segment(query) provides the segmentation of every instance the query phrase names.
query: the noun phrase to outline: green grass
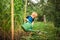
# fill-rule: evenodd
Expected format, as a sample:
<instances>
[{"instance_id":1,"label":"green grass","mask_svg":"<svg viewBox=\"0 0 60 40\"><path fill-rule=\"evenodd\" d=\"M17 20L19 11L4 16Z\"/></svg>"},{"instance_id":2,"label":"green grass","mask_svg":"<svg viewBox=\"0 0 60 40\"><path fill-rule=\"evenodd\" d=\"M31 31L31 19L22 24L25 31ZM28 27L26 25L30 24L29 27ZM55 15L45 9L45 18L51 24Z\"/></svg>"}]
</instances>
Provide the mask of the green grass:
<instances>
[{"instance_id":1,"label":"green grass","mask_svg":"<svg viewBox=\"0 0 60 40\"><path fill-rule=\"evenodd\" d=\"M55 28L53 23L49 23L51 22L45 24L44 22L36 22L33 27L34 30L39 30L44 33L40 34L40 39L43 40L48 40L46 39L51 40L55 40L56 34L56 28ZM38 36L38 38L39 38L39 37Z\"/></svg>"},{"instance_id":2,"label":"green grass","mask_svg":"<svg viewBox=\"0 0 60 40\"><path fill-rule=\"evenodd\" d=\"M31 40L56 40L56 28L55 28L53 23L49 22L45 24L44 22L35 22L33 26L33 30L39 30L44 33L39 34L37 33L33 33L33 35L31 36L27 36L26 40L28 39ZM20 32L22 29L20 26ZM15 29L18 30L19 28L19 27ZM25 37L23 34L22 35ZM18 35L19 35L19 34L18 33ZM25 33L25 35L26 35L26 34Z\"/></svg>"}]
</instances>

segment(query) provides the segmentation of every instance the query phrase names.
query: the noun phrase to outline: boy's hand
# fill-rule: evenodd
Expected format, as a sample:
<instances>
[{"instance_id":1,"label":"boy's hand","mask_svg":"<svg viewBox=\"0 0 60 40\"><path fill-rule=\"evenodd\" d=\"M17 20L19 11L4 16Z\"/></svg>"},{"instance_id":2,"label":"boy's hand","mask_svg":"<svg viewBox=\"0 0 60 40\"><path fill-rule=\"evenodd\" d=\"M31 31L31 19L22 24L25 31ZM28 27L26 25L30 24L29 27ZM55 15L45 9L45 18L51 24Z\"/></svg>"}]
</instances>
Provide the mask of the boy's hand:
<instances>
[{"instance_id":1,"label":"boy's hand","mask_svg":"<svg viewBox=\"0 0 60 40\"><path fill-rule=\"evenodd\" d=\"M26 18L24 18L24 21L26 21Z\"/></svg>"},{"instance_id":2,"label":"boy's hand","mask_svg":"<svg viewBox=\"0 0 60 40\"><path fill-rule=\"evenodd\" d=\"M32 26L34 23L35 22L32 22Z\"/></svg>"},{"instance_id":3,"label":"boy's hand","mask_svg":"<svg viewBox=\"0 0 60 40\"><path fill-rule=\"evenodd\" d=\"M26 18L24 18L24 21L27 22L29 20Z\"/></svg>"}]
</instances>

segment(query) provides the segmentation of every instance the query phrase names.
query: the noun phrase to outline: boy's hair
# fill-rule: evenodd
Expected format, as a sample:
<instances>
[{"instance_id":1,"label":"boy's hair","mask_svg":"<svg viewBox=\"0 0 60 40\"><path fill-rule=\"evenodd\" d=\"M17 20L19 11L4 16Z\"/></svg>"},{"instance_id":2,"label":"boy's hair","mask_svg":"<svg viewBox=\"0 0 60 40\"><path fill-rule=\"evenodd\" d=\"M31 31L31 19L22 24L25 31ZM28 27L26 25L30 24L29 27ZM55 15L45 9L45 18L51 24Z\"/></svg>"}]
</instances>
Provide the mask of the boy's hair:
<instances>
[{"instance_id":1,"label":"boy's hair","mask_svg":"<svg viewBox=\"0 0 60 40\"><path fill-rule=\"evenodd\" d=\"M37 16L38 16L37 12L32 12L32 14L30 15Z\"/></svg>"}]
</instances>

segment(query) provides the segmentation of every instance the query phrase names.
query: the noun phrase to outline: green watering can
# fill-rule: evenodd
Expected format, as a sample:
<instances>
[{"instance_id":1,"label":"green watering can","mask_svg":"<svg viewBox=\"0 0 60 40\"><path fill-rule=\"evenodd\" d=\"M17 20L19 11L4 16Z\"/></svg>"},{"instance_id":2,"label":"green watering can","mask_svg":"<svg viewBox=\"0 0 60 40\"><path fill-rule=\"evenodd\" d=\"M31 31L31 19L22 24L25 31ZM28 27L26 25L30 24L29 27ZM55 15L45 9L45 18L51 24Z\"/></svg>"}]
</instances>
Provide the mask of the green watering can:
<instances>
[{"instance_id":1,"label":"green watering can","mask_svg":"<svg viewBox=\"0 0 60 40\"><path fill-rule=\"evenodd\" d=\"M32 30L32 23L31 22L27 22L23 24L22 27L24 31L28 32Z\"/></svg>"}]
</instances>

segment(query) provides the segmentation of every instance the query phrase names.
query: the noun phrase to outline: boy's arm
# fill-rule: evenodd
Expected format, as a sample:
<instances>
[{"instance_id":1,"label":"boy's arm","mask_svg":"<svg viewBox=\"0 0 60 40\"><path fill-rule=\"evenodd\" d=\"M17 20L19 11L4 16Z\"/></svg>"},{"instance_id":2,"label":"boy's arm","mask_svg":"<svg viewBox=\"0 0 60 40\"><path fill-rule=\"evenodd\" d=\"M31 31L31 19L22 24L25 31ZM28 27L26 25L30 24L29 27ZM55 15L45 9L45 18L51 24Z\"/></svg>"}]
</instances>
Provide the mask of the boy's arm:
<instances>
[{"instance_id":1,"label":"boy's arm","mask_svg":"<svg viewBox=\"0 0 60 40\"><path fill-rule=\"evenodd\" d=\"M27 22L29 20L27 18L23 18L25 19L23 20Z\"/></svg>"},{"instance_id":2,"label":"boy's arm","mask_svg":"<svg viewBox=\"0 0 60 40\"><path fill-rule=\"evenodd\" d=\"M28 21L29 16L25 17L27 18L24 18L25 21Z\"/></svg>"},{"instance_id":3,"label":"boy's arm","mask_svg":"<svg viewBox=\"0 0 60 40\"><path fill-rule=\"evenodd\" d=\"M25 21L27 21L27 18L24 18Z\"/></svg>"},{"instance_id":4,"label":"boy's arm","mask_svg":"<svg viewBox=\"0 0 60 40\"><path fill-rule=\"evenodd\" d=\"M25 21L28 21L29 16L25 17L27 18L24 18Z\"/></svg>"},{"instance_id":5,"label":"boy's arm","mask_svg":"<svg viewBox=\"0 0 60 40\"><path fill-rule=\"evenodd\" d=\"M34 20L32 23L33 26L34 22Z\"/></svg>"}]
</instances>

